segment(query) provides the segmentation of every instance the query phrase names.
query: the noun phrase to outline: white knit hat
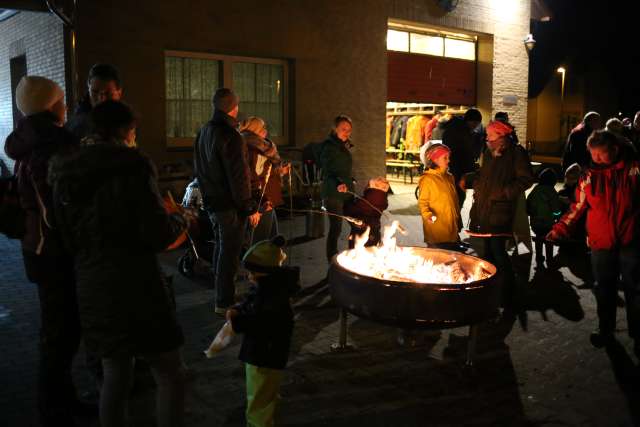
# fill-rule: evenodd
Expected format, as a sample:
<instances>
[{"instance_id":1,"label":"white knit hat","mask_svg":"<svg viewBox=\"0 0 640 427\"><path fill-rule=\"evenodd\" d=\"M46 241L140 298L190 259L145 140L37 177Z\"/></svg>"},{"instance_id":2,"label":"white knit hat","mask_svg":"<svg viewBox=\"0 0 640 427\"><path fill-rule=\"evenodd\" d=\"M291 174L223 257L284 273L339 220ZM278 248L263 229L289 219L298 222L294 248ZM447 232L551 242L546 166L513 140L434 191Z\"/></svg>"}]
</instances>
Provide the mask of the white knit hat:
<instances>
[{"instance_id":1,"label":"white knit hat","mask_svg":"<svg viewBox=\"0 0 640 427\"><path fill-rule=\"evenodd\" d=\"M16 90L16 104L19 110L26 116L28 116L48 110L60 100L64 97L64 93L58 84L51 80L40 76L24 76L17 85Z\"/></svg>"}]
</instances>

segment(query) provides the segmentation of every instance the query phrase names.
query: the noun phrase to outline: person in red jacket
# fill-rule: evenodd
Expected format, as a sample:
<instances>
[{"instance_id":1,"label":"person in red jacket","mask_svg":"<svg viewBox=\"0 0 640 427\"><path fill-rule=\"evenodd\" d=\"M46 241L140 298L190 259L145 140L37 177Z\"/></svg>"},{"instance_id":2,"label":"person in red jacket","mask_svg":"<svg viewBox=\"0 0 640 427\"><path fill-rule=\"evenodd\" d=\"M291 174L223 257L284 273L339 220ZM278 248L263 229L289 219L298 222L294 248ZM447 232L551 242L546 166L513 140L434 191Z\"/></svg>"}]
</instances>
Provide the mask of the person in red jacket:
<instances>
[{"instance_id":1,"label":"person in red jacket","mask_svg":"<svg viewBox=\"0 0 640 427\"><path fill-rule=\"evenodd\" d=\"M392 192L388 181L382 177L377 177L369 180L368 185L361 197L358 197L345 205L344 210L344 214L364 221L361 226L351 223L351 232L349 238L349 247L351 250L354 246L356 236L362 235L368 226L370 229L369 239L364 246L374 246L381 242L381 218L383 211L387 209L388 205L388 194Z\"/></svg>"},{"instance_id":2,"label":"person in red jacket","mask_svg":"<svg viewBox=\"0 0 640 427\"><path fill-rule=\"evenodd\" d=\"M592 344L598 348L613 343L616 320L616 301L618 280L621 276L625 295L629 335L634 339L634 351L640 358L640 239L640 163L636 160L623 157L619 140L613 133L606 131L594 131L587 141L587 145L592 161L591 165L580 179L576 192L576 202L572 204L569 210L553 227L546 237L553 241L566 238L573 232L581 217L586 215L587 242L591 249L591 258L593 271L596 282L594 291L596 296L599 327L590 337Z\"/></svg>"}]
</instances>

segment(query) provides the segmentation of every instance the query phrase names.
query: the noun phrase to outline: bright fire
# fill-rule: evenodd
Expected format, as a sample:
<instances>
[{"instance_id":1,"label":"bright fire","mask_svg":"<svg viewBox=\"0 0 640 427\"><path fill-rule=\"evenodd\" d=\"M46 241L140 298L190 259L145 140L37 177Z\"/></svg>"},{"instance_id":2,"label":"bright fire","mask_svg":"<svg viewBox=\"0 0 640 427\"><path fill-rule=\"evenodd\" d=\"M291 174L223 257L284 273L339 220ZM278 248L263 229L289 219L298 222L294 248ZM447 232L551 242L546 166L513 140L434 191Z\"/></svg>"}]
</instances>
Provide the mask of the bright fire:
<instances>
[{"instance_id":1,"label":"bright fire","mask_svg":"<svg viewBox=\"0 0 640 427\"><path fill-rule=\"evenodd\" d=\"M369 237L369 229L356 240L354 249L345 251L339 254L337 258L338 263L345 268L361 275L387 280L406 282L442 284L462 284L477 281L488 277L492 274L484 268L482 262L477 263L473 271L469 271L462 266L455 256L451 256L451 261L443 263L435 263L430 259L424 258L421 253L413 248L397 246L394 236L399 224L396 220L391 225L384 228L381 245L373 247L364 247Z\"/></svg>"}]
</instances>

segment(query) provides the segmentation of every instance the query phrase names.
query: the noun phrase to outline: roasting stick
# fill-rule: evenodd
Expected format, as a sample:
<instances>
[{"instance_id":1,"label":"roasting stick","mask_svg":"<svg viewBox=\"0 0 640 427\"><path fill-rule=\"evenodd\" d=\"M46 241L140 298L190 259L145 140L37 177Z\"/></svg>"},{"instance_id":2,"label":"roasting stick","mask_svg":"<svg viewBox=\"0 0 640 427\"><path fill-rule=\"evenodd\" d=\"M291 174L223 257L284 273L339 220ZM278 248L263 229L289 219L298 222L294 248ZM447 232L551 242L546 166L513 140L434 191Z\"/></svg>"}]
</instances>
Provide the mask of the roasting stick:
<instances>
[{"instance_id":1,"label":"roasting stick","mask_svg":"<svg viewBox=\"0 0 640 427\"><path fill-rule=\"evenodd\" d=\"M372 204L369 201L355 193L347 190L346 192L363 201L366 203L375 210L382 215L383 215L389 220L393 221L393 220L390 215L386 212L380 210ZM408 233L406 229L398 222L398 224L397 228L403 235L407 235Z\"/></svg>"},{"instance_id":2,"label":"roasting stick","mask_svg":"<svg viewBox=\"0 0 640 427\"><path fill-rule=\"evenodd\" d=\"M289 192L290 210L289 214L290 218L288 230L289 234L287 242L291 241L292 237L293 219L293 206L292 183L292 171L293 167L292 164L289 164L288 177ZM290 250L286 261L288 266L290 266L292 261L293 253L292 246L291 248L288 244L286 249Z\"/></svg>"},{"instance_id":3,"label":"roasting stick","mask_svg":"<svg viewBox=\"0 0 640 427\"><path fill-rule=\"evenodd\" d=\"M185 232L190 244L194 254L196 258L196 260L200 260L201 259L196 248L196 246L189 232L189 228L187 224L187 226L185 230ZM178 211L182 209L184 209L176 203L174 198L170 190L167 190L167 196L170 204Z\"/></svg>"}]
</instances>

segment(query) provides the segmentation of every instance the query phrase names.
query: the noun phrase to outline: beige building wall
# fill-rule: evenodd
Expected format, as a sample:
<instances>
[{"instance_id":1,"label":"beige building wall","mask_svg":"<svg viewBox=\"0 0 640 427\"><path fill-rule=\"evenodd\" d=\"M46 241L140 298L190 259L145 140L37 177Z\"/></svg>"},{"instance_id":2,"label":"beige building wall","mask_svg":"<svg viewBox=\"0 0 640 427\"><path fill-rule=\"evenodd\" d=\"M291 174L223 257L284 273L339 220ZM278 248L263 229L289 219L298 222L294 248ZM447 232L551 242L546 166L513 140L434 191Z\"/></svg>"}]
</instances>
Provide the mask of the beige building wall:
<instances>
[{"instance_id":1,"label":"beige building wall","mask_svg":"<svg viewBox=\"0 0 640 427\"><path fill-rule=\"evenodd\" d=\"M124 82L125 98L141 115L139 143L158 163L190 159L191 151L167 151L165 137L164 50L175 50L285 59L291 62L290 142L299 148L309 142L320 141L327 135L333 117L340 113L348 114L354 119L354 173L361 183L367 177L384 174L385 114L387 75L386 34L388 19L398 19L481 33L480 59L485 61L479 67L480 84L478 105L486 112L508 111L521 136L526 134L527 84L528 60L522 41L529 29L529 0L470 0L461 2L454 12L445 15L436 5L434 0L373 0L337 1L282 0L278 1L214 2L198 0L183 3L169 2L116 0L111 2L81 2L78 11L78 60L80 80L84 80L89 67L96 62L111 62L119 67ZM516 95L518 105L502 106L503 95Z\"/></svg>"}]
</instances>

